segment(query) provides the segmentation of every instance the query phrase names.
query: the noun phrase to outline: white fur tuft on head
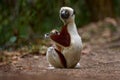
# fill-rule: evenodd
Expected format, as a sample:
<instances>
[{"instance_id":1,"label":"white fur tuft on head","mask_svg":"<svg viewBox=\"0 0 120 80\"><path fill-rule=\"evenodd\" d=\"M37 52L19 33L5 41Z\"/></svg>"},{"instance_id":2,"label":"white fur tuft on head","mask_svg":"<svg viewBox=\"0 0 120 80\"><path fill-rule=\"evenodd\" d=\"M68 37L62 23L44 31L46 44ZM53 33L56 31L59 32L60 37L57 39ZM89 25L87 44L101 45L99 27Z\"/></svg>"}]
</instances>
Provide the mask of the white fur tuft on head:
<instances>
[{"instance_id":1,"label":"white fur tuft on head","mask_svg":"<svg viewBox=\"0 0 120 80\"><path fill-rule=\"evenodd\" d=\"M74 12L74 9L71 8L69 7L61 7L59 14L60 13L59 15L60 15L60 18L64 22L64 24L69 23L74 21L74 18L75 18L75 12ZM66 14L66 15L64 15L65 16L65 18L61 16L62 13ZM65 13L65 12L67 12ZM67 15L67 14L69 14ZM69 16L68 16L69 15Z\"/></svg>"}]
</instances>

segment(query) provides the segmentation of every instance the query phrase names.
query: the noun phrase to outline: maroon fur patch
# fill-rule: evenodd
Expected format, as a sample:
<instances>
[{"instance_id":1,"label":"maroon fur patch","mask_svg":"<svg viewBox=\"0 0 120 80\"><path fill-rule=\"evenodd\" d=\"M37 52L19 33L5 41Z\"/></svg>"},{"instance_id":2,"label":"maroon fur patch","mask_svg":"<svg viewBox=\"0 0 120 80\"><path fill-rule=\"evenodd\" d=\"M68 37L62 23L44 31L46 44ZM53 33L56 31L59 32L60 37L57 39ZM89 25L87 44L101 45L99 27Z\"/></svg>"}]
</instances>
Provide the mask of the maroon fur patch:
<instances>
[{"instance_id":1,"label":"maroon fur patch","mask_svg":"<svg viewBox=\"0 0 120 80\"><path fill-rule=\"evenodd\" d=\"M63 54L56 49L55 50L58 54L61 62L65 69L66 67L67 69L67 63L65 58Z\"/></svg>"},{"instance_id":2,"label":"maroon fur patch","mask_svg":"<svg viewBox=\"0 0 120 80\"><path fill-rule=\"evenodd\" d=\"M50 37L51 39L57 43L66 47L70 46L70 36L67 29L67 25L66 25L64 26L63 26L60 32L60 34L52 34Z\"/></svg>"}]
</instances>

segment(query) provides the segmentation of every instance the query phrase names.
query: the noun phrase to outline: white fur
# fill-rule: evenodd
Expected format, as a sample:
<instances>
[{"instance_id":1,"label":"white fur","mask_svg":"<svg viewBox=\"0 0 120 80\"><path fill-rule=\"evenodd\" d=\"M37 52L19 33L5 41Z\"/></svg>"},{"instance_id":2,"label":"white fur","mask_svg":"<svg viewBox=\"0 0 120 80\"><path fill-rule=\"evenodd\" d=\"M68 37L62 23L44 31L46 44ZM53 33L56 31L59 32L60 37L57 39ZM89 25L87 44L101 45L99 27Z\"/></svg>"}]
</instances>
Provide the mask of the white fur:
<instances>
[{"instance_id":1,"label":"white fur","mask_svg":"<svg viewBox=\"0 0 120 80\"><path fill-rule=\"evenodd\" d=\"M71 40L70 45L69 47L65 47L61 45L59 45L59 44L55 42L55 44L57 44L63 48L62 52L61 52L64 56L67 62L67 68L72 68L76 66L77 64L78 63L79 63L81 51L82 49L82 42L81 38L78 33L76 27L76 25L74 21L75 15L71 15L73 14L73 9L69 7L63 7L60 9L60 13L62 9L66 9L69 10L70 14L70 16L66 21L64 20L60 17L61 19L64 23L65 24L67 24L67 28L69 35L70 33ZM48 47L47 54L47 59L50 64L55 67L59 68L63 68L63 65L61 63L58 55L54 49L54 47L50 47L49 49Z\"/></svg>"},{"instance_id":2,"label":"white fur","mask_svg":"<svg viewBox=\"0 0 120 80\"><path fill-rule=\"evenodd\" d=\"M70 67L75 67L75 65L79 62L80 58L80 56L82 48L82 43L81 38L78 33L76 27L77 26L73 23L72 23L68 24L68 25L67 29L68 27L68 31L70 35L71 39L71 43L70 47L64 48L63 53L67 61L67 66Z\"/></svg>"}]
</instances>

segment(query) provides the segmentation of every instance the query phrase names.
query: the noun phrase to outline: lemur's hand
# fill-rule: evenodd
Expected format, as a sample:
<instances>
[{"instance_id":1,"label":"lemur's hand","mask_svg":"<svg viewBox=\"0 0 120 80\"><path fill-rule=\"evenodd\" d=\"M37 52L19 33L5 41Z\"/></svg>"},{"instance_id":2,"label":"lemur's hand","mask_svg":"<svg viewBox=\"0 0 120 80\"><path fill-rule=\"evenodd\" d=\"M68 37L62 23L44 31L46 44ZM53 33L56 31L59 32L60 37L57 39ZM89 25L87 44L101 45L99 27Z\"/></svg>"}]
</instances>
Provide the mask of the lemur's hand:
<instances>
[{"instance_id":1,"label":"lemur's hand","mask_svg":"<svg viewBox=\"0 0 120 80\"><path fill-rule=\"evenodd\" d=\"M54 29L50 32L50 36L53 35L60 35L60 32L58 30ZM63 50L62 49L59 45L55 44L54 43L54 47L59 51Z\"/></svg>"},{"instance_id":2,"label":"lemur's hand","mask_svg":"<svg viewBox=\"0 0 120 80\"><path fill-rule=\"evenodd\" d=\"M58 30L54 29L49 33L47 33L43 36L46 38L50 38L51 35L59 35L60 33Z\"/></svg>"},{"instance_id":3,"label":"lemur's hand","mask_svg":"<svg viewBox=\"0 0 120 80\"><path fill-rule=\"evenodd\" d=\"M50 35L59 35L60 34L58 30L54 29L50 32Z\"/></svg>"}]
</instances>

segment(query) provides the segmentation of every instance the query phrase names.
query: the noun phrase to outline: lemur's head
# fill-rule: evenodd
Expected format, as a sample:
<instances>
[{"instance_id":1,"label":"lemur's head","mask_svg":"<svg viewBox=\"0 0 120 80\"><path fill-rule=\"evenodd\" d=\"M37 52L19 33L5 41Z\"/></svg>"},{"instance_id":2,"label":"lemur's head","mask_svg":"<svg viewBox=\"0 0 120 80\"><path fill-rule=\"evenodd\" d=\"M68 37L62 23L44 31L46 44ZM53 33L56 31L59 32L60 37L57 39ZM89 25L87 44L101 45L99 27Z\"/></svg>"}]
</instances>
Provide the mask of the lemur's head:
<instances>
[{"instance_id":1,"label":"lemur's head","mask_svg":"<svg viewBox=\"0 0 120 80\"><path fill-rule=\"evenodd\" d=\"M68 7L62 7L60 10L60 18L65 24L68 23L73 22L75 17L75 12L72 8Z\"/></svg>"}]
</instances>

